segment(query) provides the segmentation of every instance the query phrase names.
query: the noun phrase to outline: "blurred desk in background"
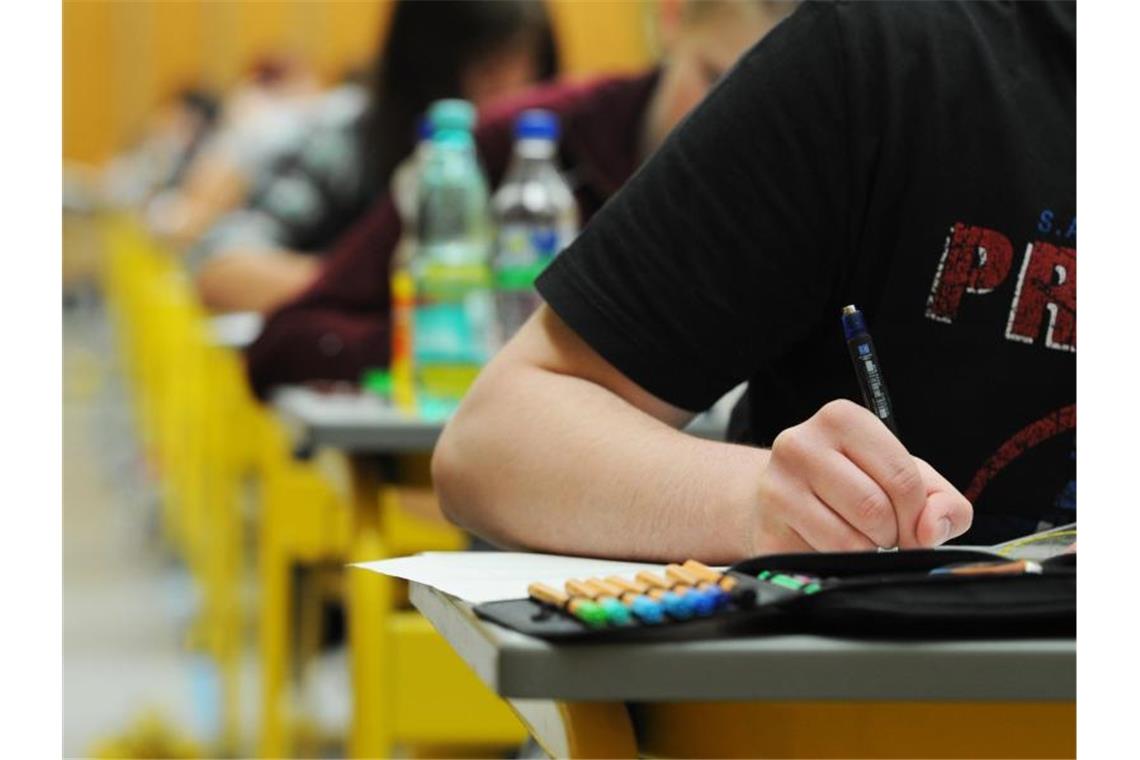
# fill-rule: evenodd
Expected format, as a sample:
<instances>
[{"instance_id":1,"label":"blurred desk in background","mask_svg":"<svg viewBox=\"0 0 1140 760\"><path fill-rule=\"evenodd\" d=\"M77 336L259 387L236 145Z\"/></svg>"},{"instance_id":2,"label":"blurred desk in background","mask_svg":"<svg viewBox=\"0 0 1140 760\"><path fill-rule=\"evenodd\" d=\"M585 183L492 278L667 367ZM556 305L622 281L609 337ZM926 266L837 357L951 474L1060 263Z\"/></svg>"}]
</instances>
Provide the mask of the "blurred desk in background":
<instances>
[{"instance_id":1,"label":"blurred desk in background","mask_svg":"<svg viewBox=\"0 0 1140 760\"><path fill-rule=\"evenodd\" d=\"M428 551L465 549L469 538L443 518L430 487L426 461L444 425L408 415L374 395L353 391L322 391L293 386L275 392L271 408L286 431L296 469L316 469L334 494L328 499L293 487L275 488L265 502L269 517L263 545L263 586L262 631L264 709L270 718L264 722L260 755L282 757L294 748L283 698L287 691L285 663L304 661L316 636L300 631L294 644L289 629L291 597L302 610L316 607L292 568L341 568L350 563ZM353 704L348 749L349 757L391 757L395 746L477 747L500 754L525 740L526 731L505 703L485 688L420 614L407 605L405 584L376 574L353 572L344 577L342 595L347 622ZM454 719L438 720L441 709Z\"/></svg>"},{"instance_id":2,"label":"blurred desk in background","mask_svg":"<svg viewBox=\"0 0 1140 760\"><path fill-rule=\"evenodd\" d=\"M299 456L311 456L318 448L331 448L353 455L430 453L442 431L445 420L427 420L404 411L373 394L357 390L335 391L321 391L299 385L280 388L273 396L273 408L291 432ZM727 423L727 410L720 404L711 410L698 416L685 430L691 434L708 439L723 440Z\"/></svg>"},{"instance_id":3,"label":"blurred desk in background","mask_svg":"<svg viewBox=\"0 0 1140 760\"><path fill-rule=\"evenodd\" d=\"M208 321L208 331L216 346L242 351L256 340L260 334L264 324L264 317L259 312L234 312L211 317Z\"/></svg>"},{"instance_id":4,"label":"blurred desk in background","mask_svg":"<svg viewBox=\"0 0 1140 760\"><path fill-rule=\"evenodd\" d=\"M411 583L410 599L489 688L510 701L542 747L554 757L1071 757L1075 755L1076 644L1072 639L922 642L853 640L801 635L639 643L554 645L477 618L470 604L422 584Z\"/></svg>"},{"instance_id":5,"label":"blurred desk in background","mask_svg":"<svg viewBox=\"0 0 1140 760\"><path fill-rule=\"evenodd\" d=\"M295 498L300 489L277 489L280 498L266 500L271 518L263 551L267 563L264 599L285 600L297 590L280 588L289 582L282 565L321 561L348 564L428 551L465 549L469 538L444 520L430 486L427 458L443 430L444 420L427 420L402 410L378 396L349 387L344 390L290 386L273 394L272 408L287 432L294 457L301 462L312 460L338 496L334 499ZM344 596L350 646L354 708L349 754L355 757L385 756L400 742L502 744L523 739L526 733L508 709L486 689L417 612L403 610L404 582L370 573L352 572L346 578ZM265 705L271 716L261 747L262 755L277 756L288 748L286 721L277 714L285 677L281 664L296 659L287 637L288 608L282 600L263 604L263 653L266 658ZM723 439L730 399L694 420L687 432L711 439ZM296 539L275 540L285 524ZM314 543L311 536L325 536L328 540Z\"/></svg>"}]
</instances>

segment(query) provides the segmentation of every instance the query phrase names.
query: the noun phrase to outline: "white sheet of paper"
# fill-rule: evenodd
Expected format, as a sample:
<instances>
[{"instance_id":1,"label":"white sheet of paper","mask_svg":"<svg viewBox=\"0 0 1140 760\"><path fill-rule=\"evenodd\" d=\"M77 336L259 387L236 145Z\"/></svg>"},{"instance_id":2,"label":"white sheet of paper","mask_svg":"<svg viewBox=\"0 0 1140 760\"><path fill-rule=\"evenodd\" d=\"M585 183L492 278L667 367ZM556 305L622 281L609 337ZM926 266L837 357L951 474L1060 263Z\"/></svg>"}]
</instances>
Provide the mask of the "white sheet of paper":
<instances>
[{"instance_id":1,"label":"white sheet of paper","mask_svg":"<svg viewBox=\"0 0 1140 760\"><path fill-rule=\"evenodd\" d=\"M617 575L630 578L638 571L646 569L660 573L664 564L614 561L580 557L532 553L490 552L427 552L417 555L355 564L360 568L425 584L471 603L477 603L527 597L527 585L538 580L561 590L565 579Z\"/></svg>"}]
</instances>

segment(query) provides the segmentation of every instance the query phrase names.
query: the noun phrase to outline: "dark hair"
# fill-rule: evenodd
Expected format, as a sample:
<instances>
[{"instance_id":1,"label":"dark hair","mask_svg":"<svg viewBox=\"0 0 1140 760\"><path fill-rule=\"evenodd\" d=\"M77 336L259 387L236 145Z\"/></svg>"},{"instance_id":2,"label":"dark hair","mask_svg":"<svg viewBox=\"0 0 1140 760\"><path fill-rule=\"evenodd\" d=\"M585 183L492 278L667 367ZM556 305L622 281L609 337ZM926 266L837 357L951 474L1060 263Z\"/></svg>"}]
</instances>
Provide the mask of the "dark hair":
<instances>
[{"instance_id":1,"label":"dark hair","mask_svg":"<svg viewBox=\"0 0 1140 760\"><path fill-rule=\"evenodd\" d=\"M362 123L365 166L369 167L367 182L379 192L385 191L396 165L414 148L416 121L434 100L462 96L461 79L470 66L512 45L532 39L540 81L554 77L558 70L557 50L546 7L541 0L398 0L393 10L386 41L378 57L370 86L371 102Z\"/></svg>"}]
</instances>

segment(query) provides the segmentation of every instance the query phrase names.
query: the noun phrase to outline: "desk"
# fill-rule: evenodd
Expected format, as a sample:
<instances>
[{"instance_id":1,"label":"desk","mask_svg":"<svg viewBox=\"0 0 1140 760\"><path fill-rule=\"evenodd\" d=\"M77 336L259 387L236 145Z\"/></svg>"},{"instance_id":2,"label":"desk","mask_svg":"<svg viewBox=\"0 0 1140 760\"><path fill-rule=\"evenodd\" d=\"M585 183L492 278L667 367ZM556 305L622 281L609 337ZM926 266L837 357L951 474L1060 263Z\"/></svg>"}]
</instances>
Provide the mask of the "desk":
<instances>
[{"instance_id":1,"label":"desk","mask_svg":"<svg viewBox=\"0 0 1140 760\"><path fill-rule=\"evenodd\" d=\"M510 701L540 743L555 756L632 756L637 753L664 756L829 756L1072 756L1075 752L1075 642L1071 640L921 642L858 641L809 636L776 636L681 642L556 646L478 619L466 603L422 584L411 584L410 599L489 688Z\"/></svg>"},{"instance_id":2,"label":"desk","mask_svg":"<svg viewBox=\"0 0 1140 760\"><path fill-rule=\"evenodd\" d=\"M292 462L277 473L278 486L266 498L262 545L262 588L263 721L259 754L272 757L286 756L291 749L285 664L302 661L317 637L303 627L295 643L289 632L293 602L301 609L313 607L290 568L332 566L429 550L456 550L466 545L465 536L442 519L426 486L417 501L409 489L390 487L398 467L397 455L430 453L443 425L409 416L374 396L353 391L328 393L297 387L279 390L272 404L297 459L314 459L314 463ZM419 614L403 607L401 585L375 574L352 572L345 577L343 594L349 640L353 711L347 754L352 757L390 757L394 744L474 745L499 749L521 742L526 733L506 705L485 689ZM320 481L331 486L332 499L301 492L296 476L320 468ZM461 709L464 715L454 721L437 721L438 709Z\"/></svg>"},{"instance_id":3,"label":"desk","mask_svg":"<svg viewBox=\"0 0 1140 760\"><path fill-rule=\"evenodd\" d=\"M291 432L299 453L305 456L322 447L337 449L353 455L372 454L422 453L431 451L443 428L444 421L428 421L402 411L374 395L352 390L344 392L323 392L300 386L287 386L273 394L273 406L279 417ZM686 430L691 434L710 439L723 439L727 421L727 411L718 406L709 412L698 416Z\"/></svg>"},{"instance_id":4,"label":"desk","mask_svg":"<svg viewBox=\"0 0 1140 760\"><path fill-rule=\"evenodd\" d=\"M418 519L397 508L392 490L383 487L391 478L396 455L430 453L443 429L443 421L429 421L409 414L371 394L353 390L328 392L297 386L278 389L272 403L276 416L286 429L297 459L320 458L329 481L336 485L342 510L330 505L324 510L339 513L335 530L304 529L305 536L324 534L331 540L302 550L303 536L290 539L282 535L279 525L299 526L313 521L314 498L296 499L297 487L274 490L282 496L268 501L274 516L267 521L263 543L264 595L262 630L264 720L261 747L263 755L282 755L288 748L286 719L280 706L286 675L281 663L294 659L283 621L289 617L286 564L323 558L328 561L359 562L421 551L462 548L464 539L455 529L427 519ZM387 754L393 741L403 733L389 716L410 714L392 701L410 689L395 690L388 687L397 664L379 641L390 640L390 619L383 610L392 609L398 594L392 580L355 571L347 576L345 595L354 697L354 715L349 747L351 756L377 756ZM481 702L466 697L469 707L462 717L470 727L465 736L482 739L508 738L510 726L493 708L512 718L499 702L492 702L483 690ZM690 433L721 439L727 422L725 413L702 414L689 429ZM458 690L469 674L457 661L445 681L453 686L448 698L471 693ZM428 635L432 629L416 616ZM436 709L445 709L437 697ZM450 655L442 641L443 655Z\"/></svg>"},{"instance_id":5,"label":"desk","mask_svg":"<svg viewBox=\"0 0 1140 760\"><path fill-rule=\"evenodd\" d=\"M211 340L215 345L239 351L243 350L253 343L261 333L264 323L264 317L259 312L232 312L211 317L208 321L207 327Z\"/></svg>"},{"instance_id":6,"label":"desk","mask_svg":"<svg viewBox=\"0 0 1140 760\"><path fill-rule=\"evenodd\" d=\"M357 391L323 392L300 386L286 386L273 393L273 406L278 416L290 432L299 454L309 455L319 448L331 448L353 455L417 453L431 452L442 430L443 422L426 420L404 412L372 394Z\"/></svg>"}]
</instances>

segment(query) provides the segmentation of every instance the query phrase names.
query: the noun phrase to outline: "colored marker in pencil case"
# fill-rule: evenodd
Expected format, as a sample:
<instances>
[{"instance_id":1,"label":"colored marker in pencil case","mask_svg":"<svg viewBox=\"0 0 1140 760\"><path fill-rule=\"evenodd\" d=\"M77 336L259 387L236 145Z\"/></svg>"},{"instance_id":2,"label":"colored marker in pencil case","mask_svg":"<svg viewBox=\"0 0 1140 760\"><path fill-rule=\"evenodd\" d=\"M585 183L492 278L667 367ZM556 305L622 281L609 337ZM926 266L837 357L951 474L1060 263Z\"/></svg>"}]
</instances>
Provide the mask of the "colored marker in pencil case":
<instances>
[{"instance_id":1,"label":"colored marker in pencil case","mask_svg":"<svg viewBox=\"0 0 1140 760\"><path fill-rule=\"evenodd\" d=\"M632 624L631 613L622 602L613 596L600 593L584 582L572 579L565 582L565 588L568 594L591 599L601 606L606 616L607 622L616 626L624 626Z\"/></svg>"},{"instance_id":2,"label":"colored marker in pencil case","mask_svg":"<svg viewBox=\"0 0 1140 760\"><path fill-rule=\"evenodd\" d=\"M545 604L566 610L570 614L592 628L598 628L605 627L607 619L605 612L600 605L590 599L572 598L543 583L535 582L528 585L528 593L531 598Z\"/></svg>"},{"instance_id":3,"label":"colored marker in pencil case","mask_svg":"<svg viewBox=\"0 0 1140 760\"><path fill-rule=\"evenodd\" d=\"M664 610L660 603L638 592L626 590L621 586L602 579L590 579L585 582L601 594L605 594L615 597L625 604L635 617L647 624L656 624L664 621Z\"/></svg>"},{"instance_id":4,"label":"colored marker in pencil case","mask_svg":"<svg viewBox=\"0 0 1140 760\"><path fill-rule=\"evenodd\" d=\"M671 564L666 567L667 576L678 582L694 587L708 599L714 610L727 606L729 599L729 595L715 583L702 579L682 566L675 564Z\"/></svg>"},{"instance_id":5,"label":"colored marker in pencil case","mask_svg":"<svg viewBox=\"0 0 1140 760\"><path fill-rule=\"evenodd\" d=\"M695 596L688 593L686 588L676 588L675 584L649 571L642 570L636 574L636 579L646 584L650 588L649 595L655 598L660 598L670 615L679 619L686 619L697 614L697 600Z\"/></svg>"}]
</instances>

